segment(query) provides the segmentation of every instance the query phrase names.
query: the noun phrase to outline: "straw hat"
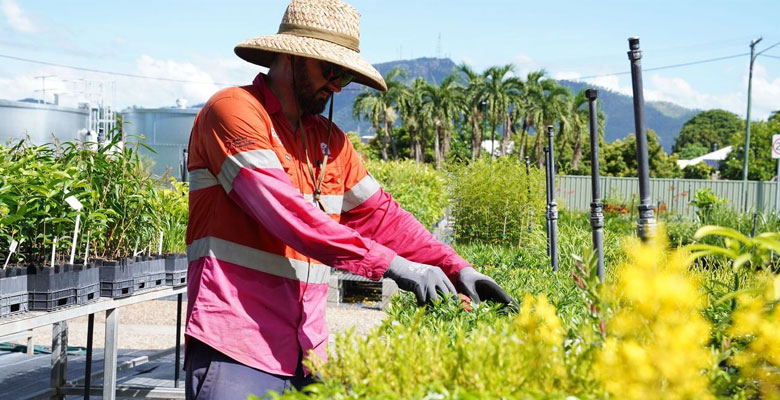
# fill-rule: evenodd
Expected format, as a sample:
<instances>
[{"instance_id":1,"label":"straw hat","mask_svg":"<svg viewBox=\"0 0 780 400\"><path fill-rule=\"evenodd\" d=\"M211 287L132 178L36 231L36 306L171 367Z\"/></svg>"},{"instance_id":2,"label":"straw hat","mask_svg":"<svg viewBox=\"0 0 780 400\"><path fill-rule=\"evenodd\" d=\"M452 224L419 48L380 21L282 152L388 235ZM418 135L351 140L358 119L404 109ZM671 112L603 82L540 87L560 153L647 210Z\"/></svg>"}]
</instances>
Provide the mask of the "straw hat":
<instances>
[{"instance_id":1,"label":"straw hat","mask_svg":"<svg viewBox=\"0 0 780 400\"><path fill-rule=\"evenodd\" d=\"M359 14L355 8L340 0L291 0L284 15L277 34L249 39L237 45L234 50L237 55L248 62L269 68L276 53L281 53L307 57L327 61L351 70L355 75L355 81L381 91L387 91L386 83L380 73L369 63L359 55Z\"/></svg>"}]
</instances>

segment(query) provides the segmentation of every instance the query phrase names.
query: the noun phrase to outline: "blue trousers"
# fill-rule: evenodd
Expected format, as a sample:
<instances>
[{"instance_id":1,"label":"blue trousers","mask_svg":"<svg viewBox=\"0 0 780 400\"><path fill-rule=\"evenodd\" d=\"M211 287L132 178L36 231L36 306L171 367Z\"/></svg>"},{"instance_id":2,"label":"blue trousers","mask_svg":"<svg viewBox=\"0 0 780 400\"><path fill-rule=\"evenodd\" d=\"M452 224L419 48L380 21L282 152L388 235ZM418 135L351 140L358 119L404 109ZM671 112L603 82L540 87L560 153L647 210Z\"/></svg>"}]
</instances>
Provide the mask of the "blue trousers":
<instances>
[{"instance_id":1,"label":"blue trousers","mask_svg":"<svg viewBox=\"0 0 780 400\"><path fill-rule=\"evenodd\" d=\"M189 338L186 351L186 384L185 391L187 400L246 400L250 394L263 399L271 392L281 393L286 389L294 388L299 389L313 382L311 375L305 377L300 361L294 376L284 376L267 373L244 365L230 358L222 353L195 339Z\"/></svg>"}]
</instances>

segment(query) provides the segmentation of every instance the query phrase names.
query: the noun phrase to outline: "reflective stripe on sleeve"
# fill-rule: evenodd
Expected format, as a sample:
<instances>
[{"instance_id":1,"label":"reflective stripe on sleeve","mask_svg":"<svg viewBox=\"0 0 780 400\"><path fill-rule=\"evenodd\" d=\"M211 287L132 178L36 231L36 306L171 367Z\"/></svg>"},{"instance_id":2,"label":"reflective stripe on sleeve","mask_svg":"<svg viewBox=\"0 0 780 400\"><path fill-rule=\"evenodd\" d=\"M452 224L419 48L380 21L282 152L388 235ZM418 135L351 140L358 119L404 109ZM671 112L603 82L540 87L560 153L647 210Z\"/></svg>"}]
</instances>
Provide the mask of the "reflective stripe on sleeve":
<instances>
[{"instance_id":1,"label":"reflective stripe on sleeve","mask_svg":"<svg viewBox=\"0 0 780 400\"><path fill-rule=\"evenodd\" d=\"M206 237L195 241L187 246L188 263L204 257L211 257L247 268L289 279L316 284L329 283L330 267L320 264L311 264L307 262L293 259L238 244L225 240L213 237Z\"/></svg>"},{"instance_id":2,"label":"reflective stripe on sleeve","mask_svg":"<svg viewBox=\"0 0 780 400\"><path fill-rule=\"evenodd\" d=\"M340 195L321 195L320 199L327 210L327 214L334 214L338 215L342 212L342 208L343 200L344 196ZM313 202L313 194L304 194L304 199L309 202ZM315 207L317 206L315 203Z\"/></svg>"},{"instance_id":3,"label":"reflective stripe on sleeve","mask_svg":"<svg viewBox=\"0 0 780 400\"><path fill-rule=\"evenodd\" d=\"M227 157L221 167L220 172L217 177L219 182L223 187L227 193L231 193L233 181L236 177L242 168L254 169L259 168L282 168L281 164L276 154L271 150L254 150L238 153Z\"/></svg>"},{"instance_id":4,"label":"reflective stripe on sleeve","mask_svg":"<svg viewBox=\"0 0 780 400\"><path fill-rule=\"evenodd\" d=\"M219 185L217 178L207 169L197 169L189 172L189 190L192 191L203 189L217 185Z\"/></svg>"},{"instance_id":5,"label":"reflective stripe on sleeve","mask_svg":"<svg viewBox=\"0 0 780 400\"><path fill-rule=\"evenodd\" d=\"M349 211L358 206L375 194L380 189L380 185L376 181L371 175L366 175L361 181L344 194L343 199L342 211L345 212Z\"/></svg>"}]
</instances>

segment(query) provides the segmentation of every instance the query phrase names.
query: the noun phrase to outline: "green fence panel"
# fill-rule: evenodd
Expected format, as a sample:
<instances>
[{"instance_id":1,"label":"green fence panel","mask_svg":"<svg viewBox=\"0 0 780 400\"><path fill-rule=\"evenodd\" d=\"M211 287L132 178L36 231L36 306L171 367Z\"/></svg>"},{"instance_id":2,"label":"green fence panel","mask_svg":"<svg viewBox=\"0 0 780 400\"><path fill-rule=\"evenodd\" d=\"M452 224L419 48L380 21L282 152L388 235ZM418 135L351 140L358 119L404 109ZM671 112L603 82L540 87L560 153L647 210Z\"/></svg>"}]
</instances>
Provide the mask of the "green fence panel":
<instances>
[{"instance_id":1,"label":"green fence panel","mask_svg":"<svg viewBox=\"0 0 780 400\"><path fill-rule=\"evenodd\" d=\"M709 188L714 194L727 200L730 207L736 210L771 212L776 210L775 194L777 189L777 182L751 181L745 183L741 181L681 179L671 178L651 178L651 197L659 212L671 212L693 217L696 209L690 203L695 192L703 188ZM592 197L590 176L561 176L556 179L556 200L560 208L575 211L589 211ZM629 177L600 177L602 199L614 204L621 204L633 211L638 201L638 179Z\"/></svg>"}]
</instances>

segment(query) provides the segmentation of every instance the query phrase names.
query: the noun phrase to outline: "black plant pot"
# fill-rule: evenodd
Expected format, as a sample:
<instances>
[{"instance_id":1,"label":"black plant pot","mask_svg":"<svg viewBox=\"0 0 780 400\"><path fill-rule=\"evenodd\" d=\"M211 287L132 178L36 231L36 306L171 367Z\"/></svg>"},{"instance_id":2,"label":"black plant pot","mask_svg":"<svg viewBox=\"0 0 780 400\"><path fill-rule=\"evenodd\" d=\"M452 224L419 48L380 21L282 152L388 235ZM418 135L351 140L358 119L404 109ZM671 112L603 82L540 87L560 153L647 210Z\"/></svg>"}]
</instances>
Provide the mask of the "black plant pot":
<instances>
[{"instance_id":1,"label":"black plant pot","mask_svg":"<svg viewBox=\"0 0 780 400\"><path fill-rule=\"evenodd\" d=\"M99 267L93 262L86 265L82 264L73 265L72 267L76 282L76 303L79 305L93 301L100 297L100 272Z\"/></svg>"},{"instance_id":2,"label":"black plant pot","mask_svg":"<svg viewBox=\"0 0 780 400\"><path fill-rule=\"evenodd\" d=\"M22 267L9 267L0 270L0 318L6 316L24 312L28 310L28 300L27 269Z\"/></svg>"},{"instance_id":3,"label":"black plant pot","mask_svg":"<svg viewBox=\"0 0 780 400\"><path fill-rule=\"evenodd\" d=\"M164 256L154 255L149 260L149 274L147 280L147 287L150 288L161 286L165 284L166 273L165 268L166 267L165 260Z\"/></svg>"},{"instance_id":4,"label":"black plant pot","mask_svg":"<svg viewBox=\"0 0 780 400\"><path fill-rule=\"evenodd\" d=\"M99 270L100 292L101 297L119 298L129 296L135 292L134 277L134 260L128 259L121 259L117 260L96 260L95 262Z\"/></svg>"},{"instance_id":5,"label":"black plant pot","mask_svg":"<svg viewBox=\"0 0 780 400\"><path fill-rule=\"evenodd\" d=\"M186 285L187 281L187 273L188 263L186 254L173 254L165 256L165 273L166 285L176 287Z\"/></svg>"},{"instance_id":6,"label":"black plant pot","mask_svg":"<svg viewBox=\"0 0 780 400\"><path fill-rule=\"evenodd\" d=\"M28 298L29 310L34 310L51 311L76 304L76 290L77 278L73 271L73 265L65 264L51 267L35 266L28 267L27 272Z\"/></svg>"}]
</instances>

